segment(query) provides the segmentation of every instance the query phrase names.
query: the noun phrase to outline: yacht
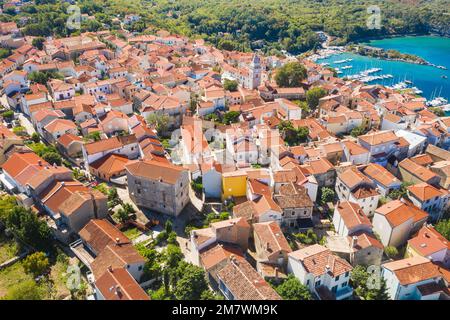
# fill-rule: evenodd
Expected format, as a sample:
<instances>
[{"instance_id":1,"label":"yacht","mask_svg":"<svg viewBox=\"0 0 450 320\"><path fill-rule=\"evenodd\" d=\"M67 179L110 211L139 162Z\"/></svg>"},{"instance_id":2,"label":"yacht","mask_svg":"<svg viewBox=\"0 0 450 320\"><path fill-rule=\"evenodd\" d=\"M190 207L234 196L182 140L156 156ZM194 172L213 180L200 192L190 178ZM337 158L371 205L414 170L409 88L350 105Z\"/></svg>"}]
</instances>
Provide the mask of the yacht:
<instances>
[{"instance_id":1,"label":"yacht","mask_svg":"<svg viewBox=\"0 0 450 320\"><path fill-rule=\"evenodd\" d=\"M442 106L447 104L448 102L445 98L441 97L437 97L432 100L427 102L427 105L433 107L437 107Z\"/></svg>"}]
</instances>

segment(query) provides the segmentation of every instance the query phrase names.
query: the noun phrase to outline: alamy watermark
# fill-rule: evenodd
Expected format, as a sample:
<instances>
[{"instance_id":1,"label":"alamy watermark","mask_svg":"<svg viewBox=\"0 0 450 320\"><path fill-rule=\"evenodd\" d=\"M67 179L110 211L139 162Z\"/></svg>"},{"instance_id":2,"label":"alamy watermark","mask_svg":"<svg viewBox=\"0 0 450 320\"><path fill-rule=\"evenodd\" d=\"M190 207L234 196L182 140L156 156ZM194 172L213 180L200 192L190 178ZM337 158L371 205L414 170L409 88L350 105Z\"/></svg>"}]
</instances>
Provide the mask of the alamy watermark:
<instances>
[{"instance_id":1,"label":"alamy watermark","mask_svg":"<svg viewBox=\"0 0 450 320\"><path fill-rule=\"evenodd\" d=\"M367 8L367 12L369 16L366 21L366 25L369 30L377 29L381 29L381 10L379 6L375 5L372 5Z\"/></svg>"}]
</instances>

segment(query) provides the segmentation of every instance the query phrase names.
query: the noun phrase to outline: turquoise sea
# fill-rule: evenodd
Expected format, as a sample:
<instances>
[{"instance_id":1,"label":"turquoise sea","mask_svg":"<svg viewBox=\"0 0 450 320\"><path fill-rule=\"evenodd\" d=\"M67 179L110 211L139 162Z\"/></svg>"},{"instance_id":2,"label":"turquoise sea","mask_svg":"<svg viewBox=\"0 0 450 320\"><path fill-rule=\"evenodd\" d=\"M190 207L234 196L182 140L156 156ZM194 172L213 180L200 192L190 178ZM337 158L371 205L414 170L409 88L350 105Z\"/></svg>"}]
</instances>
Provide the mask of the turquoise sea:
<instances>
[{"instance_id":1,"label":"turquoise sea","mask_svg":"<svg viewBox=\"0 0 450 320\"><path fill-rule=\"evenodd\" d=\"M446 66L447 70L443 70L432 66L419 65L410 63L384 60L375 58L346 53L331 56L325 59L321 59L316 62L321 63L329 63L331 67L335 67L352 66L352 68L342 70L340 77L356 74L362 71L372 68L381 68L382 70L371 75L378 75L391 74L394 78L375 80L369 84L377 83L389 86L405 80L412 81L412 85L423 91L421 95L429 99L440 96L450 100L450 38L439 37L435 36L412 36L410 37L402 37L390 38L379 40L373 40L367 43L368 45L385 49L394 49L404 53L415 54L436 65ZM345 59L354 59L351 61L339 64L334 63Z\"/></svg>"}]
</instances>

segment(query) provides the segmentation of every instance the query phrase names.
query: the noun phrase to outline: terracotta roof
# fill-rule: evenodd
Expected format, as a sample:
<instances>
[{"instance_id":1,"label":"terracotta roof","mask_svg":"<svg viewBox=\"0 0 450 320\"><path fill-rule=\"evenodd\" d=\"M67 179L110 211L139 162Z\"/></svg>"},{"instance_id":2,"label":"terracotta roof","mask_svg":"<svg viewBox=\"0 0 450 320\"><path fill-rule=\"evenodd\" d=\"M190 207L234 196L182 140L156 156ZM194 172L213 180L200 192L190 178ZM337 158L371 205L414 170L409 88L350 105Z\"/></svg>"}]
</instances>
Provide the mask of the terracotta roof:
<instances>
[{"instance_id":1,"label":"terracotta roof","mask_svg":"<svg viewBox=\"0 0 450 320\"><path fill-rule=\"evenodd\" d=\"M218 276L232 294L235 300L281 300L281 297L276 292L247 261L234 259L228 263L225 267L218 272Z\"/></svg>"},{"instance_id":2,"label":"terracotta roof","mask_svg":"<svg viewBox=\"0 0 450 320\"><path fill-rule=\"evenodd\" d=\"M69 120L63 119L55 119L43 128L50 133L52 133L56 131L64 131L73 129L77 129L77 127L75 123Z\"/></svg>"},{"instance_id":3,"label":"terracotta roof","mask_svg":"<svg viewBox=\"0 0 450 320\"><path fill-rule=\"evenodd\" d=\"M441 273L439 271L437 266L432 263L429 259L419 256L413 257L383 264L382 267L394 272L397 278L401 285L407 285L416 283L434 278L441 277Z\"/></svg>"},{"instance_id":4,"label":"terracotta roof","mask_svg":"<svg viewBox=\"0 0 450 320\"><path fill-rule=\"evenodd\" d=\"M384 143L396 141L398 141L399 138L391 131L381 131L373 133L372 133L360 136L357 138L363 141L372 146L377 145Z\"/></svg>"},{"instance_id":5,"label":"terracotta roof","mask_svg":"<svg viewBox=\"0 0 450 320\"><path fill-rule=\"evenodd\" d=\"M182 167L176 166L170 163L168 163L150 160L137 160L132 162L131 162L125 166L126 170L132 175L144 178L151 180L158 180L170 184L174 184L178 181L180 177L182 172L187 171Z\"/></svg>"},{"instance_id":6,"label":"terracotta roof","mask_svg":"<svg viewBox=\"0 0 450 320\"><path fill-rule=\"evenodd\" d=\"M292 251L278 223L274 221L268 221L270 222L255 223L253 226L255 237L259 238L266 256L270 256L274 253L281 251L288 253Z\"/></svg>"},{"instance_id":7,"label":"terracotta roof","mask_svg":"<svg viewBox=\"0 0 450 320\"><path fill-rule=\"evenodd\" d=\"M131 275L123 268L112 268L106 270L103 275L98 278L95 283L96 288L100 291L105 300L150 300L149 296L145 292L139 285Z\"/></svg>"},{"instance_id":8,"label":"terracotta roof","mask_svg":"<svg viewBox=\"0 0 450 320\"><path fill-rule=\"evenodd\" d=\"M230 257L233 256L237 259L244 260L243 252L238 246L230 245L231 244L214 243L214 244L204 249L200 252L200 258L201 264L207 271L212 268L225 261L229 261Z\"/></svg>"},{"instance_id":9,"label":"terracotta roof","mask_svg":"<svg viewBox=\"0 0 450 320\"><path fill-rule=\"evenodd\" d=\"M352 248L355 250L359 250L364 249L370 247L375 247L379 249L383 250L384 246L383 245L373 234L362 231L357 231L359 232L354 233L350 236L347 237L350 244L353 239L351 238L353 237L357 237L356 245Z\"/></svg>"},{"instance_id":10,"label":"terracotta roof","mask_svg":"<svg viewBox=\"0 0 450 320\"><path fill-rule=\"evenodd\" d=\"M59 143L67 149L70 145L71 143L76 142L81 142L83 141L81 137L73 135L74 134L68 133L63 135L58 139L58 143Z\"/></svg>"},{"instance_id":11,"label":"terracotta roof","mask_svg":"<svg viewBox=\"0 0 450 320\"><path fill-rule=\"evenodd\" d=\"M289 252L289 256L302 263L303 266L306 270L306 272L311 273L316 277L318 277L328 272L333 278L344 273L352 271L351 265L345 260L337 256L333 255L329 249L323 246L316 244L304 248L290 253Z\"/></svg>"},{"instance_id":12,"label":"terracotta roof","mask_svg":"<svg viewBox=\"0 0 450 320\"><path fill-rule=\"evenodd\" d=\"M138 142L134 134L126 136L117 136L90 143L83 145L88 155L90 154L94 154L110 150L118 149L129 144L136 143Z\"/></svg>"},{"instance_id":13,"label":"terracotta roof","mask_svg":"<svg viewBox=\"0 0 450 320\"><path fill-rule=\"evenodd\" d=\"M420 154L411 158L409 158L417 164L422 166L426 166L431 164L434 162L430 155L426 154Z\"/></svg>"},{"instance_id":14,"label":"terracotta roof","mask_svg":"<svg viewBox=\"0 0 450 320\"><path fill-rule=\"evenodd\" d=\"M428 214L424 211L411 204L408 204L399 200L395 200L389 202L382 206L376 209L375 213L381 214L386 218L390 225L394 228L402 224L411 218L414 223L421 220L425 220L428 218Z\"/></svg>"},{"instance_id":15,"label":"terracotta roof","mask_svg":"<svg viewBox=\"0 0 450 320\"><path fill-rule=\"evenodd\" d=\"M358 155L368 153L369 151L363 147L351 141L344 141L343 143L345 147L349 152L350 155Z\"/></svg>"},{"instance_id":16,"label":"terracotta roof","mask_svg":"<svg viewBox=\"0 0 450 320\"><path fill-rule=\"evenodd\" d=\"M418 184L407 187L408 191L416 198L420 201L423 202L430 199L437 197L441 197L443 194L441 191L430 185L424 182L419 184Z\"/></svg>"},{"instance_id":17,"label":"terracotta roof","mask_svg":"<svg viewBox=\"0 0 450 320\"><path fill-rule=\"evenodd\" d=\"M14 153L2 166L3 171L7 172L10 176L23 186L31 179L33 175L42 170L47 166L51 166L48 163L31 151L26 153Z\"/></svg>"},{"instance_id":18,"label":"terracotta roof","mask_svg":"<svg viewBox=\"0 0 450 320\"><path fill-rule=\"evenodd\" d=\"M339 179L350 189L352 189L361 184L367 184L371 185L372 181L358 170L354 167L351 167L338 175Z\"/></svg>"},{"instance_id":19,"label":"terracotta roof","mask_svg":"<svg viewBox=\"0 0 450 320\"><path fill-rule=\"evenodd\" d=\"M119 244L127 244L132 243L124 234L105 219L92 219L79 231L79 235L83 241L84 241L94 250L99 253L109 244L113 244L119 242Z\"/></svg>"},{"instance_id":20,"label":"terracotta roof","mask_svg":"<svg viewBox=\"0 0 450 320\"><path fill-rule=\"evenodd\" d=\"M58 213L61 205L67 200L70 200L71 195L78 192L89 192L89 189L81 183L73 180L74 181L56 181L52 183L44 190L38 195L44 205L49 208L54 212L52 213Z\"/></svg>"},{"instance_id":21,"label":"terracotta roof","mask_svg":"<svg viewBox=\"0 0 450 320\"><path fill-rule=\"evenodd\" d=\"M103 174L110 175L119 174L117 173L125 172L125 166L130 160L126 156L113 154L109 154L93 162L89 166L95 169L99 172Z\"/></svg>"},{"instance_id":22,"label":"terracotta roof","mask_svg":"<svg viewBox=\"0 0 450 320\"><path fill-rule=\"evenodd\" d=\"M439 158L442 160L450 161L450 152L448 151L431 144L430 144L427 146L426 153Z\"/></svg>"},{"instance_id":23,"label":"terracotta roof","mask_svg":"<svg viewBox=\"0 0 450 320\"><path fill-rule=\"evenodd\" d=\"M282 208L298 208L313 207L314 204L309 196L307 191L305 187L296 184L292 183L286 184L281 186L278 194L274 195L274 198L277 204Z\"/></svg>"},{"instance_id":24,"label":"terracotta roof","mask_svg":"<svg viewBox=\"0 0 450 320\"><path fill-rule=\"evenodd\" d=\"M437 252L444 250L450 250L450 242L430 225L424 225L419 231L416 237L413 238L408 241L408 245L414 249L414 251L425 257L427 257Z\"/></svg>"},{"instance_id":25,"label":"terracotta roof","mask_svg":"<svg viewBox=\"0 0 450 320\"><path fill-rule=\"evenodd\" d=\"M309 161L308 166L312 174L322 174L332 170L334 170L334 166L325 158L321 158L317 160L313 160Z\"/></svg>"},{"instance_id":26,"label":"terracotta roof","mask_svg":"<svg viewBox=\"0 0 450 320\"><path fill-rule=\"evenodd\" d=\"M357 203L350 202L346 201L339 201L335 209L338 210L339 214L344 222L345 225L349 230L357 226L361 225L365 225L371 227L372 225L368 218Z\"/></svg>"},{"instance_id":27,"label":"terracotta roof","mask_svg":"<svg viewBox=\"0 0 450 320\"><path fill-rule=\"evenodd\" d=\"M118 268L123 268L127 266L133 264L144 264L145 260L137 251L132 244L108 244L97 256L91 265L91 268L95 278L97 279L111 266L113 269Z\"/></svg>"},{"instance_id":28,"label":"terracotta roof","mask_svg":"<svg viewBox=\"0 0 450 320\"><path fill-rule=\"evenodd\" d=\"M392 174L386 169L380 165L375 163L371 163L361 170L367 176L373 180L375 180L381 184L382 185L386 187L390 186L395 183L400 184L401 182Z\"/></svg>"},{"instance_id":29,"label":"terracotta roof","mask_svg":"<svg viewBox=\"0 0 450 320\"><path fill-rule=\"evenodd\" d=\"M435 173L428 169L422 166L407 158L400 162L399 166L422 181L427 182L432 179L436 177L438 177Z\"/></svg>"}]
</instances>

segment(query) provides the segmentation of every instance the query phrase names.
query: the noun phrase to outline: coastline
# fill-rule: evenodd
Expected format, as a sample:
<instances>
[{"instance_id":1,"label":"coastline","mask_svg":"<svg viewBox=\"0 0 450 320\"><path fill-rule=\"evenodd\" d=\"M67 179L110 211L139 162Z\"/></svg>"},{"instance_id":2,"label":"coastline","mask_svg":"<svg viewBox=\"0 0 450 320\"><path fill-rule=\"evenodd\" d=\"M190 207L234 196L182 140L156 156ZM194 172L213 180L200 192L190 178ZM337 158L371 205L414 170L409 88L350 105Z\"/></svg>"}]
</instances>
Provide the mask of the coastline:
<instances>
[{"instance_id":1,"label":"coastline","mask_svg":"<svg viewBox=\"0 0 450 320\"><path fill-rule=\"evenodd\" d=\"M442 34L435 32L428 32L424 33L412 33L398 34L394 34L375 36L362 37L352 42L350 42L346 45L356 44L354 45L361 44L369 44L366 42L369 42L373 40L379 40L396 38L407 37L421 37L425 36L450 38L450 34L442 33Z\"/></svg>"}]
</instances>

